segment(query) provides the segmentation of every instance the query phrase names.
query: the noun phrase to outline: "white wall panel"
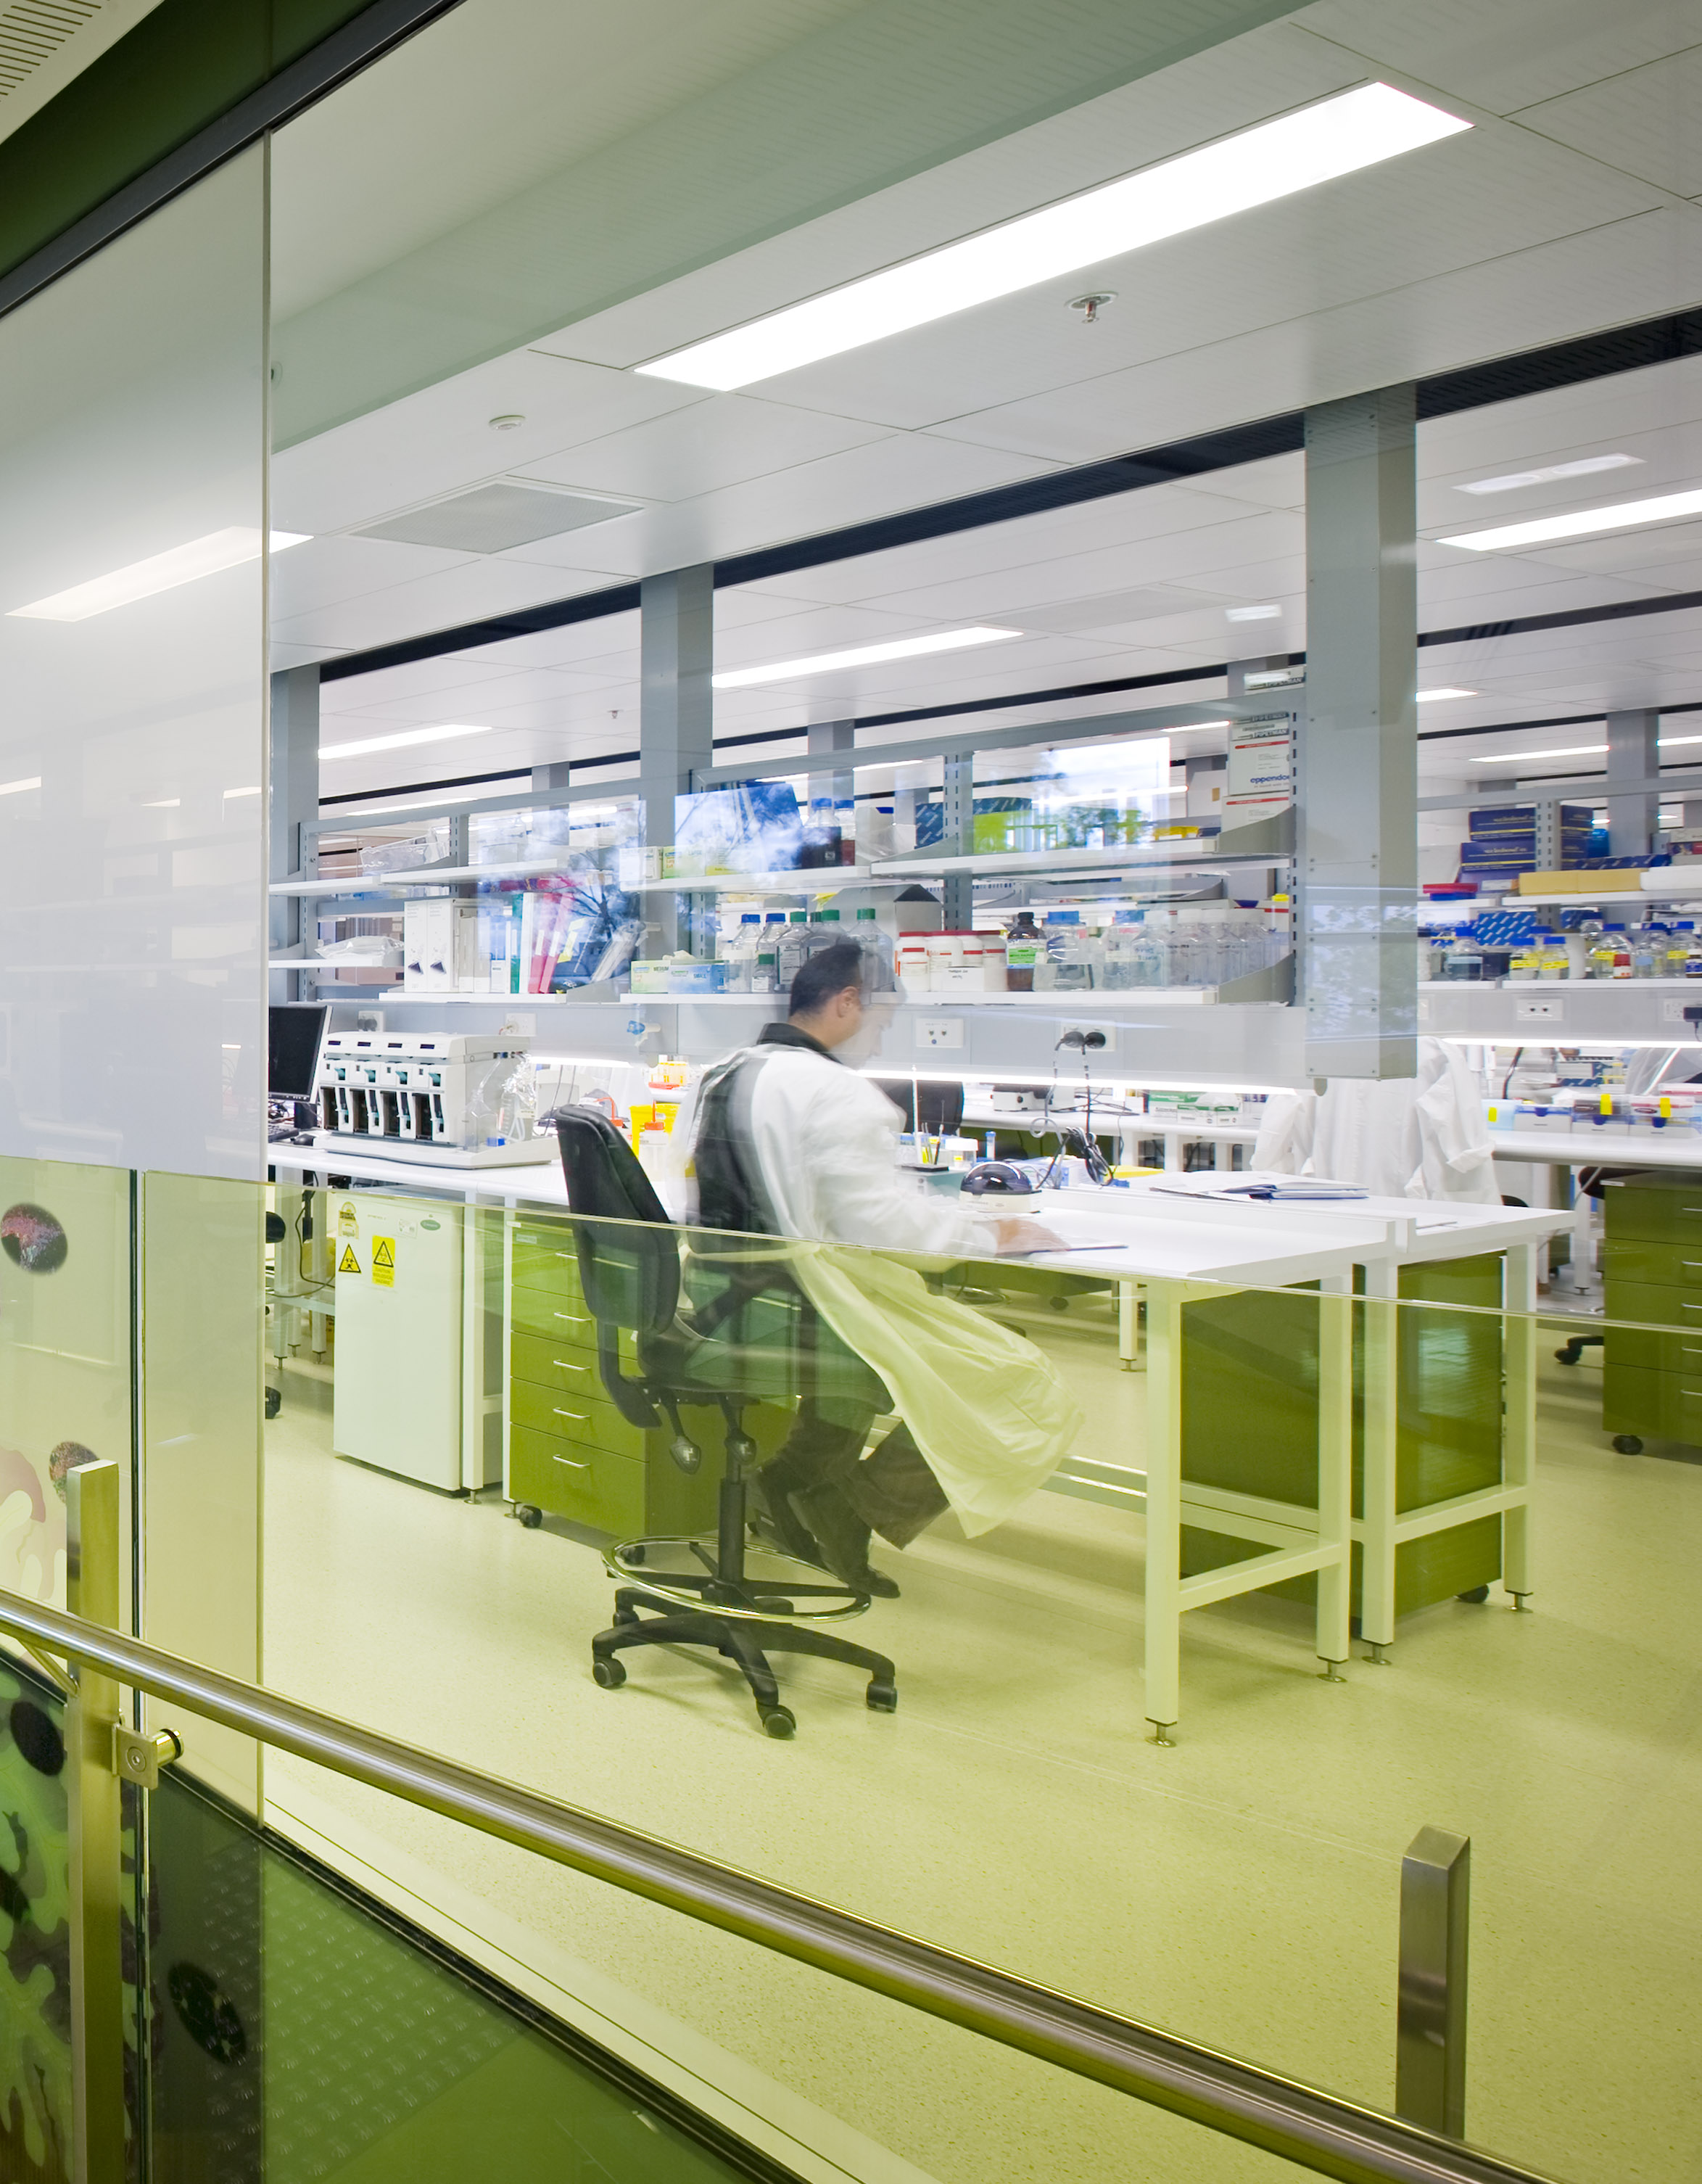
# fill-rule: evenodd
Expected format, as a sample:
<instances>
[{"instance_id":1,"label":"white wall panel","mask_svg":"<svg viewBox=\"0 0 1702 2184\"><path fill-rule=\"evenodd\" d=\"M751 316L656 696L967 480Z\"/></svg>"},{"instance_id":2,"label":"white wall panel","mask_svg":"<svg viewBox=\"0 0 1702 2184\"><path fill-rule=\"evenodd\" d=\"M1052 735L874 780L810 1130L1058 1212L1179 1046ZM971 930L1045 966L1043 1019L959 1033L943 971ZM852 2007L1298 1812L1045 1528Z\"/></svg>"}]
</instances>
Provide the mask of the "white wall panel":
<instances>
[{"instance_id":1,"label":"white wall panel","mask_svg":"<svg viewBox=\"0 0 1702 2184\"><path fill-rule=\"evenodd\" d=\"M264 153L246 153L0 322L0 1152L231 1177L257 1177L264 1137L264 797L265 775L264 564L257 554L264 522ZM18 609L216 532L247 532L258 558L79 621L20 618Z\"/></svg>"}]
</instances>

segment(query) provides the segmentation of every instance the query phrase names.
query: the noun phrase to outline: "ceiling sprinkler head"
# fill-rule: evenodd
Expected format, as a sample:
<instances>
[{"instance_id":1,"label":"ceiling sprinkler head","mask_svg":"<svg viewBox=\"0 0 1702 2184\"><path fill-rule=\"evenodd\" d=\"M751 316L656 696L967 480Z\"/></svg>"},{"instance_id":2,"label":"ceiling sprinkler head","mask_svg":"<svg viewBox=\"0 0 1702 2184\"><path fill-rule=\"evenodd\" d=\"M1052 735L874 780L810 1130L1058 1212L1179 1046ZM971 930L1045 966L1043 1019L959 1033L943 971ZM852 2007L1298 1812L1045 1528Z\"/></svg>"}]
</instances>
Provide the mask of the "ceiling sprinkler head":
<instances>
[{"instance_id":1,"label":"ceiling sprinkler head","mask_svg":"<svg viewBox=\"0 0 1702 2184\"><path fill-rule=\"evenodd\" d=\"M526 421L525 416L519 413L504 413L492 417L488 421L491 429L503 432L512 431L522 426Z\"/></svg>"},{"instance_id":2,"label":"ceiling sprinkler head","mask_svg":"<svg viewBox=\"0 0 1702 2184\"><path fill-rule=\"evenodd\" d=\"M1115 292L1091 292L1071 299L1068 308L1080 314L1083 325L1091 326L1097 324L1102 309L1115 301Z\"/></svg>"}]
</instances>

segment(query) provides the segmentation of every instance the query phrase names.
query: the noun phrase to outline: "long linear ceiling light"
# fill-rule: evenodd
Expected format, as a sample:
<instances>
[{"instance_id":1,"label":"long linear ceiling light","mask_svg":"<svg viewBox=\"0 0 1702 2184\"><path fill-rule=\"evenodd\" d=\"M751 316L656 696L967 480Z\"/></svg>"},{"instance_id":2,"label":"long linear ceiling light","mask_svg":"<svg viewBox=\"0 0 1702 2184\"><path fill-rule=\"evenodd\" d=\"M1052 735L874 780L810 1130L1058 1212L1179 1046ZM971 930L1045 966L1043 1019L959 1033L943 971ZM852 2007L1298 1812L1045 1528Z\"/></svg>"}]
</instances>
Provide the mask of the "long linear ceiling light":
<instances>
[{"instance_id":1,"label":"long linear ceiling light","mask_svg":"<svg viewBox=\"0 0 1702 2184\"><path fill-rule=\"evenodd\" d=\"M722 391L738 387L932 321L1294 193L1469 129L1471 124L1382 82L1373 82L1021 217L638 366L639 373Z\"/></svg>"},{"instance_id":2,"label":"long linear ceiling light","mask_svg":"<svg viewBox=\"0 0 1702 2184\"><path fill-rule=\"evenodd\" d=\"M1488 764L1523 763L1530 760L1607 753L1610 746L1605 743L1596 743L1588 745L1553 748L1539 750L1473 755L1471 762ZM1658 737L1658 747L1661 749L1702 743L1702 736Z\"/></svg>"},{"instance_id":3,"label":"long linear ceiling light","mask_svg":"<svg viewBox=\"0 0 1702 2184\"><path fill-rule=\"evenodd\" d=\"M1023 635L1023 632L985 625L880 643L715 674L711 680L715 688L733 688L915 657L1009 640Z\"/></svg>"},{"instance_id":4,"label":"long linear ceiling light","mask_svg":"<svg viewBox=\"0 0 1702 2184\"><path fill-rule=\"evenodd\" d=\"M1588 509L1466 533L1443 537L1436 543L1476 551L1493 550L1580 537L1600 532L1637 527L1702 514L1702 488L1624 503Z\"/></svg>"},{"instance_id":5,"label":"long linear ceiling light","mask_svg":"<svg viewBox=\"0 0 1702 2184\"><path fill-rule=\"evenodd\" d=\"M209 534L8 612L10 616L69 622L80 621L259 558L263 549L262 534L256 527L232 526ZM272 531L266 543L274 554L306 541L310 535Z\"/></svg>"},{"instance_id":6,"label":"long linear ceiling light","mask_svg":"<svg viewBox=\"0 0 1702 2184\"><path fill-rule=\"evenodd\" d=\"M321 761L358 757L380 752L492 732L488 725L448 724L321 746L319 755Z\"/></svg>"}]
</instances>

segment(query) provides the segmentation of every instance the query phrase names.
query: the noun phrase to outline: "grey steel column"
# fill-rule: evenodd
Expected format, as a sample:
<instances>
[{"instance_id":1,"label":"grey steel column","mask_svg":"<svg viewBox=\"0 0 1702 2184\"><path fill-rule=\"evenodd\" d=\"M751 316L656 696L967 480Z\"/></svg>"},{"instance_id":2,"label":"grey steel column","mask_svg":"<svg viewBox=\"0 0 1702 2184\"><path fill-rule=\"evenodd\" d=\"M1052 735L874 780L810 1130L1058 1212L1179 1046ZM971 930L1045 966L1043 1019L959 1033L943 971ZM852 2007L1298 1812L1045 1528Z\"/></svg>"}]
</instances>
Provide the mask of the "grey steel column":
<instances>
[{"instance_id":1,"label":"grey steel column","mask_svg":"<svg viewBox=\"0 0 1702 2184\"><path fill-rule=\"evenodd\" d=\"M1659 791L1644 791L1619 796L1612 794L1615 779L1643 781L1655 778L1659 768L1658 743L1659 710L1651 707L1610 712L1607 715L1607 773L1610 855L1620 856L1647 855L1652 850L1659 806Z\"/></svg>"},{"instance_id":2,"label":"grey steel column","mask_svg":"<svg viewBox=\"0 0 1702 2184\"><path fill-rule=\"evenodd\" d=\"M570 766L568 761L559 761L533 767L531 784L534 792L565 789L570 785Z\"/></svg>"},{"instance_id":3,"label":"grey steel column","mask_svg":"<svg viewBox=\"0 0 1702 2184\"><path fill-rule=\"evenodd\" d=\"M65 1778L68 1806L74 2184L119 2184L125 2175L125 1998L121 1941L121 1790L114 1766L114 1731L120 1720L119 1685L109 1674L86 1665L79 1673L77 1694L65 1709ZM120 1616L120 1467L110 1459L73 1469L66 1477L68 1612L116 1631Z\"/></svg>"},{"instance_id":4,"label":"grey steel column","mask_svg":"<svg viewBox=\"0 0 1702 2184\"><path fill-rule=\"evenodd\" d=\"M1421 1830L1402 1859L1395 2113L1408 2120L1458 2138L1465 2136L1470 1865L1470 1839L1427 1826Z\"/></svg>"},{"instance_id":5,"label":"grey steel column","mask_svg":"<svg viewBox=\"0 0 1702 2184\"><path fill-rule=\"evenodd\" d=\"M965 752L946 756L943 760L943 801L941 852L943 855L971 855L974 849L973 802L974 753ZM968 872L945 874L943 892L943 925L947 931L966 931L973 927L973 882Z\"/></svg>"},{"instance_id":6,"label":"grey steel column","mask_svg":"<svg viewBox=\"0 0 1702 2184\"><path fill-rule=\"evenodd\" d=\"M1416 484L1414 388L1407 384L1316 406L1306 416L1308 616L1305 700L1299 727L1297 770L1299 989L1307 1011L1306 1063L1314 1077L1399 1078L1416 1071Z\"/></svg>"},{"instance_id":7,"label":"grey steel column","mask_svg":"<svg viewBox=\"0 0 1702 2184\"><path fill-rule=\"evenodd\" d=\"M639 775L644 808L644 842L647 846L668 848L676 841L676 797L690 790L692 774L713 765L713 566L704 564L642 579L641 586L641 697ZM681 945L677 896L665 891L651 898L659 932L644 944L648 952L668 954Z\"/></svg>"},{"instance_id":8,"label":"grey steel column","mask_svg":"<svg viewBox=\"0 0 1702 2184\"><path fill-rule=\"evenodd\" d=\"M277 881L303 870L303 827L318 820L320 802L320 670L314 664L274 673L270 678L270 771L268 811L268 877ZM293 948L312 928L312 918L300 898L273 897L269 905L269 951L276 955Z\"/></svg>"},{"instance_id":9,"label":"grey steel column","mask_svg":"<svg viewBox=\"0 0 1702 2184\"><path fill-rule=\"evenodd\" d=\"M1540 799L1534 804L1534 863L1538 871L1554 871L1560 868L1562 852L1561 842L1560 807L1557 799Z\"/></svg>"}]
</instances>

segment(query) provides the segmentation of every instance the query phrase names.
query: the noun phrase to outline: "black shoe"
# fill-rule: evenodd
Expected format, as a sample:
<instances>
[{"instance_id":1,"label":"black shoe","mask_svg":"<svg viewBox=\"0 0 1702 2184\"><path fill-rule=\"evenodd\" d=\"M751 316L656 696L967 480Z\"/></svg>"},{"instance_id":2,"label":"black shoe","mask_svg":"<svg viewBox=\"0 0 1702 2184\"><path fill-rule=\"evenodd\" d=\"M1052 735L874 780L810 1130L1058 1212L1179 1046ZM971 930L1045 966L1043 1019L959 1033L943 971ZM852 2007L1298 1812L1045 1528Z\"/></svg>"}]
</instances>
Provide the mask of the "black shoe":
<instances>
[{"instance_id":1,"label":"black shoe","mask_svg":"<svg viewBox=\"0 0 1702 2184\"><path fill-rule=\"evenodd\" d=\"M752 1518L759 1531L785 1554L818 1568L825 1567L820 1546L812 1532L799 1519L784 1488L783 1477L768 1485L765 1473L759 1472L748 1478L747 1490Z\"/></svg>"},{"instance_id":2,"label":"black shoe","mask_svg":"<svg viewBox=\"0 0 1702 2184\"><path fill-rule=\"evenodd\" d=\"M867 1552L871 1535L870 1528L858 1518L837 1488L827 1484L787 1497L799 1520L814 1530L826 1568L853 1591L882 1597L897 1597L899 1590L895 1582L869 1565Z\"/></svg>"}]
</instances>

